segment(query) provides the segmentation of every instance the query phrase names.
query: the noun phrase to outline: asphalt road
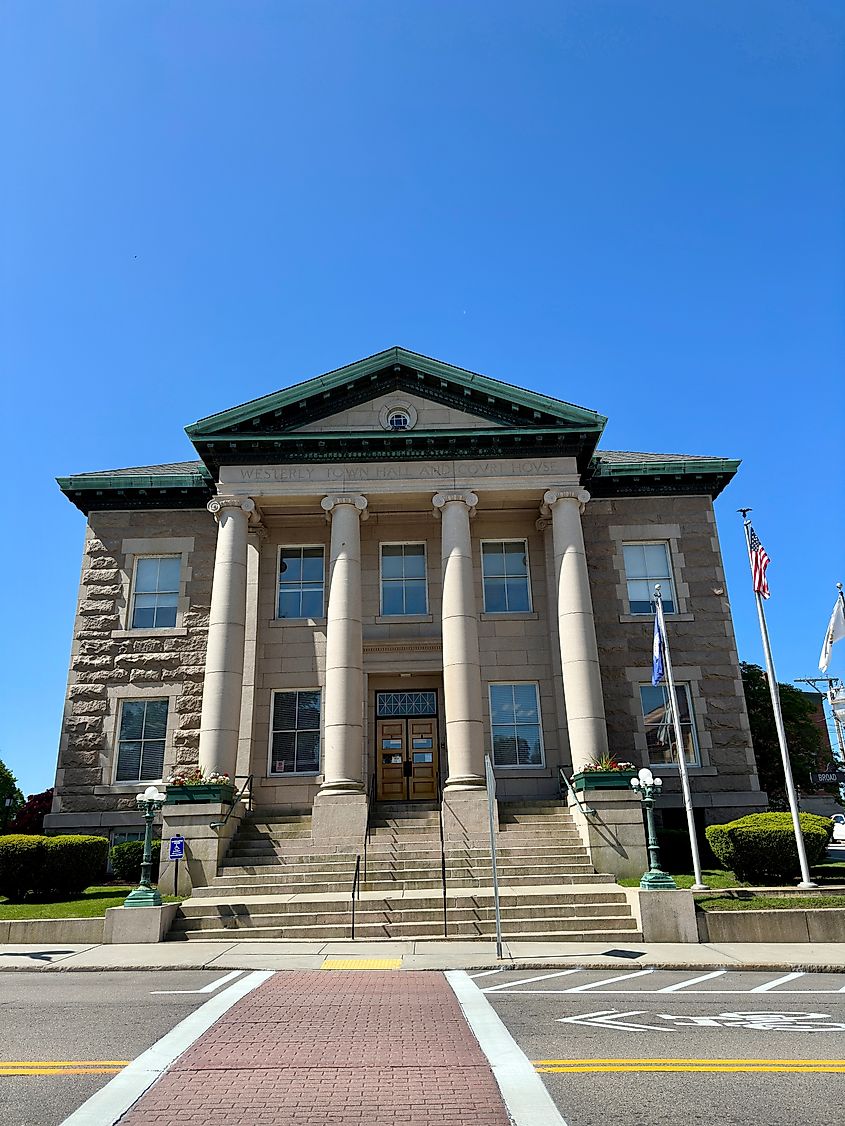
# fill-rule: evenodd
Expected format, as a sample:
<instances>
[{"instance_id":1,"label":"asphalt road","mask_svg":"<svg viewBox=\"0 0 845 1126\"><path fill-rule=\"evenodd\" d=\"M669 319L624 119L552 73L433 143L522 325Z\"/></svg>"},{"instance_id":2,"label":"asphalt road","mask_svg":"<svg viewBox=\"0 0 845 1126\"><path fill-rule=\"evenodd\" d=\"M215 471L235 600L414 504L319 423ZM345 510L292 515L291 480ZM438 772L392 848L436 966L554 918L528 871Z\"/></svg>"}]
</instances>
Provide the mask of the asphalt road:
<instances>
[{"instance_id":1,"label":"asphalt road","mask_svg":"<svg viewBox=\"0 0 845 1126\"><path fill-rule=\"evenodd\" d=\"M630 970L590 970L495 972L473 977L522 1049L537 1067L568 1126L795 1126L808 1121L817 1126L839 1126L845 1119L845 976L829 974L744 973L729 971L642 971L633 964ZM823 1070L837 1060L839 1073Z\"/></svg>"},{"instance_id":2,"label":"asphalt road","mask_svg":"<svg viewBox=\"0 0 845 1126\"><path fill-rule=\"evenodd\" d=\"M0 973L0 1123L4 1126L56 1126L119 1071L121 1062L130 1062L212 995L209 991L157 995L158 990L199 990L223 978L222 971L192 971L43 973L25 971ZM58 1074L43 1074L51 1069L37 1064L63 1064L52 1069ZM26 1069L27 1075L12 1074Z\"/></svg>"}]
</instances>

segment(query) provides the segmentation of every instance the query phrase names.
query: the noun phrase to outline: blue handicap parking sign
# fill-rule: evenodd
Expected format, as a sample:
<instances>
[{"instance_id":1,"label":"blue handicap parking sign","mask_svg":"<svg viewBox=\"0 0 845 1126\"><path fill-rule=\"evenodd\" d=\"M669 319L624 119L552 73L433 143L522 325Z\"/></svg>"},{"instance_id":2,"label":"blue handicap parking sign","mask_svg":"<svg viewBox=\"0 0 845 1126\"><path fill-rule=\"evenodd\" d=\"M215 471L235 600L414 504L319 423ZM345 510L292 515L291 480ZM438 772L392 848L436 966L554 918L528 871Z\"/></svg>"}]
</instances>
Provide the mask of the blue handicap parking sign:
<instances>
[{"instance_id":1,"label":"blue handicap parking sign","mask_svg":"<svg viewBox=\"0 0 845 1126\"><path fill-rule=\"evenodd\" d=\"M169 860L179 860L184 859L185 839L181 836L175 836L169 840Z\"/></svg>"}]
</instances>

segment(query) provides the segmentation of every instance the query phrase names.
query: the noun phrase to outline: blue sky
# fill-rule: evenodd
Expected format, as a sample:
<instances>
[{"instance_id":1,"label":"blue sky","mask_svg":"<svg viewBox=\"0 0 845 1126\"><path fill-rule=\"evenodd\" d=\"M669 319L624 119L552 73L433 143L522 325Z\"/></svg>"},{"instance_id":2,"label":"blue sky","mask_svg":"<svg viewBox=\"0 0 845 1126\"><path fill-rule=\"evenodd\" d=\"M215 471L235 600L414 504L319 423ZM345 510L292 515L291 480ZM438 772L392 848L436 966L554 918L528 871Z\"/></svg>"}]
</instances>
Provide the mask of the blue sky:
<instances>
[{"instance_id":1,"label":"blue sky","mask_svg":"<svg viewBox=\"0 0 845 1126\"><path fill-rule=\"evenodd\" d=\"M742 457L744 467L716 505L741 657L762 659L737 507L748 504L771 558L769 620L780 680L813 673L838 579L845 580L842 531L845 331L845 10L839 0L553 0L368 0L122 2L5 0L0 11L0 340L6 393L3 585L5 596L0 753L29 792L52 785L85 521L53 484L55 475L191 457L182 427L197 418L397 344L609 414L604 447ZM836 647L831 671L845 677L845 645Z\"/></svg>"}]
</instances>

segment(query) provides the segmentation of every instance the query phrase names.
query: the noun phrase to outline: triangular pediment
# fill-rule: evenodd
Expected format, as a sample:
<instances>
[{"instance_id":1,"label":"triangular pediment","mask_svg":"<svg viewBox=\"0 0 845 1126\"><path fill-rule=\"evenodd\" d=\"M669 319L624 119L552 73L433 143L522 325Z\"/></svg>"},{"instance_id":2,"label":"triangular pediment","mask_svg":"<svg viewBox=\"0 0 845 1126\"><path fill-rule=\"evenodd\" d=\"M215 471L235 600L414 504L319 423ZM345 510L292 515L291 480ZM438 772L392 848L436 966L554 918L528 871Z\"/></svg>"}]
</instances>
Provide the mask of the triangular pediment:
<instances>
[{"instance_id":1,"label":"triangular pediment","mask_svg":"<svg viewBox=\"0 0 845 1126\"><path fill-rule=\"evenodd\" d=\"M510 456L513 444L534 452L576 453L581 461L593 450L607 419L598 413L402 349L392 348L368 358L203 419L185 429L208 467L251 461L335 460L339 453L334 438L344 441L343 455L378 460L402 456L460 457L459 445L478 450L487 435L486 456ZM385 423L384 410L404 404L410 407L411 426L394 432Z\"/></svg>"}]
</instances>

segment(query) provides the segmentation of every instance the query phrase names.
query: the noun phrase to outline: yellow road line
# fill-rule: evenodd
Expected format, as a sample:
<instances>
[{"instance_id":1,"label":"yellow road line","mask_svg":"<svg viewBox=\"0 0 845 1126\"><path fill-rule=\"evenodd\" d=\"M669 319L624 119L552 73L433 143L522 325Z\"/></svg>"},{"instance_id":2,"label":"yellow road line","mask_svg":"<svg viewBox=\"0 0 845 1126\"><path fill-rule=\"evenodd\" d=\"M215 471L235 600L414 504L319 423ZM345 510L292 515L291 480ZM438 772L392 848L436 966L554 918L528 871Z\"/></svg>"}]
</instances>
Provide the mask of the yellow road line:
<instances>
[{"instance_id":1,"label":"yellow road line","mask_svg":"<svg viewBox=\"0 0 845 1126\"><path fill-rule=\"evenodd\" d=\"M629 1072L770 1073L845 1073L845 1060L773 1060L751 1059L724 1060L716 1059L591 1059L535 1061L534 1065L537 1071L543 1073L612 1073Z\"/></svg>"},{"instance_id":2,"label":"yellow road line","mask_svg":"<svg viewBox=\"0 0 845 1126\"><path fill-rule=\"evenodd\" d=\"M82 1075L86 1074L97 1075L117 1075L124 1069L120 1067L110 1068L86 1068L82 1067L74 1068L6 1068L0 1067L0 1077L9 1076L31 1076Z\"/></svg>"},{"instance_id":3,"label":"yellow road line","mask_svg":"<svg viewBox=\"0 0 845 1126\"><path fill-rule=\"evenodd\" d=\"M369 959L361 958L333 958L327 957L320 968L327 970L397 970L401 968L402 958L373 958Z\"/></svg>"},{"instance_id":4,"label":"yellow road line","mask_svg":"<svg viewBox=\"0 0 845 1126\"><path fill-rule=\"evenodd\" d=\"M815 1059L802 1058L798 1060L755 1058L719 1058L705 1057L701 1058L685 1057L629 1057L606 1057L534 1060L535 1066L556 1066L590 1064L646 1064L669 1063L729 1065L736 1064L771 1064L800 1066L822 1064L834 1064L838 1066L845 1066L845 1060L827 1058Z\"/></svg>"}]
</instances>

